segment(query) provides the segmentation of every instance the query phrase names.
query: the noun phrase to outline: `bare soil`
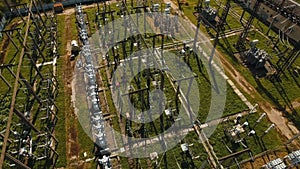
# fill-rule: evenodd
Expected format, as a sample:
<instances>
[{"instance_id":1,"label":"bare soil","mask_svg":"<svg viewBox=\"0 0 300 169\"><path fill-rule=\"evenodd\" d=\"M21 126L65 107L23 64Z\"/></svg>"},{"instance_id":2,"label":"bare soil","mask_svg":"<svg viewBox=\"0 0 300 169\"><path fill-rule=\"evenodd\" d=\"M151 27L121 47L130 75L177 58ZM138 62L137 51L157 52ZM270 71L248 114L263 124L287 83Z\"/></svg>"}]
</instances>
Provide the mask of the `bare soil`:
<instances>
[{"instance_id":1,"label":"bare soil","mask_svg":"<svg viewBox=\"0 0 300 169\"><path fill-rule=\"evenodd\" d=\"M293 108L295 108L295 109L300 107L300 98L297 99L293 101L292 101L291 105L292 103Z\"/></svg>"},{"instance_id":2,"label":"bare soil","mask_svg":"<svg viewBox=\"0 0 300 169\"><path fill-rule=\"evenodd\" d=\"M76 28L72 28L70 23L71 21L71 14L65 16L65 31L64 36L67 40L67 54L63 56L59 59L63 59L64 63L63 67L64 71L64 77L63 75L66 96L69 97L65 100L67 100L66 107L69 107L66 109L65 116L66 116L65 120L67 137L66 141L67 155L67 164L68 164L67 168L72 168L75 166L71 162L75 160L79 157L80 147L78 140L78 138L77 123L71 122L77 120L74 109L71 102L72 88L72 83L74 72L73 72L75 64L74 62L71 62L70 58L70 54L71 48L70 44L72 36L71 34L71 30ZM78 163L76 167L77 168L78 167Z\"/></svg>"}]
</instances>

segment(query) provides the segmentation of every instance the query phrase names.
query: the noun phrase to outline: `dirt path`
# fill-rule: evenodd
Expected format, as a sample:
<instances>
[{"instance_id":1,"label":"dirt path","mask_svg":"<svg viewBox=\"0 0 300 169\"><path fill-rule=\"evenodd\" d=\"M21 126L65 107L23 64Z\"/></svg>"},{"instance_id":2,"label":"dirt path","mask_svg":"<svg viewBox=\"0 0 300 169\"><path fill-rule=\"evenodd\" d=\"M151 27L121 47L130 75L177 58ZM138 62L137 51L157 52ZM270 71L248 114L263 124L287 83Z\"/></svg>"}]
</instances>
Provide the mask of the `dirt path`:
<instances>
[{"instance_id":1,"label":"dirt path","mask_svg":"<svg viewBox=\"0 0 300 169\"><path fill-rule=\"evenodd\" d=\"M63 77L64 81L65 91L68 98L66 98L66 105L69 107L66 109L65 116L65 124L67 136L66 135L67 163L67 168L77 168L73 162L76 162L79 155L80 150L80 146L78 142L78 136L77 127L76 123L73 122L77 120L71 101L72 89L72 83L74 74L73 70L74 70L75 63L70 61L70 52L71 48L70 44L72 36L71 34L71 30L76 28L72 28L70 23L71 21L71 14L67 14L65 18L65 29L64 38L66 38L67 42L67 54L63 56L62 57L64 65L63 64L64 73Z\"/></svg>"},{"instance_id":2,"label":"dirt path","mask_svg":"<svg viewBox=\"0 0 300 169\"><path fill-rule=\"evenodd\" d=\"M67 168L85 168L87 167L85 161L79 160L80 146L79 142L78 141L78 135L77 126L75 122L77 121L77 116L76 111L75 111L73 106L75 106L75 101L74 92L72 96L72 90L74 90L73 78L74 79L75 78L74 73L75 60L71 62L69 57L70 55L71 48L70 43L72 39L72 29L76 29L71 26L71 20L72 14L73 16L75 12L75 8L67 8L69 9L65 9L63 13L62 13L58 15L62 15L66 16L65 21L65 30L66 30L64 35L67 41L67 54L63 57L65 70L63 71L65 72L64 79L66 89L65 89L67 94L70 98L70 108L66 114L66 130L68 134L67 135L66 143L67 155ZM83 9L94 8L98 5L97 4L93 4L91 5L87 5L83 6ZM102 100L101 104L101 108L106 107L107 103ZM110 140L112 144L114 141L110 136ZM105 91L104 93L100 93L105 96ZM109 112L108 109L107 112ZM71 118L72 120L69 119Z\"/></svg>"},{"instance_id":3,"label":"dirt path","mask_svg":"<svg viewBox=\"0 0 300 169\"><path fill-rule=\"evenodd\" d=\"M295 109L300 107L300 99L295 99L297 100L292 101L292 103L291 103L293 107L294 109L295 107Z\"/></svg>"},{"instance_id":4,"label":"dirt path","mask_svg":"<svg viewBox=\"0 0 300 169\"><path fill-rule=\"evenodd\" d=\"M63 13L57 15L64 15L68 16L74 14L75 12L75 8L73 7L69 8L68 8L63 11ZM95 3L93 4L89 5L85 5L84 4L83 9L94 8L98 5Z\"/></svg>"}]
</instances>

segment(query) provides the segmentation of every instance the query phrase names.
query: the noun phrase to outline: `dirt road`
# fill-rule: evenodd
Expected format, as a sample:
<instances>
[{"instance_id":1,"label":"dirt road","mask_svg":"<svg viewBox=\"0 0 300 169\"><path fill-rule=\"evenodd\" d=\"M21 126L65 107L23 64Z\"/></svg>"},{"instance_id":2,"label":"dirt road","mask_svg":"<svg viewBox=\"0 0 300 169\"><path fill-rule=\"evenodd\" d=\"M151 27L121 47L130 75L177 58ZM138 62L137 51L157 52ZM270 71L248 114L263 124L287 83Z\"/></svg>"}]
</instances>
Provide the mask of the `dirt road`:
<instances>
[{"instance_id":1,"label":"dirt road","mask_svg":"<svg viewBox=\"0 0 300 169\"><path fill-rule=\"evenodd\" d=\"M65 113L65 125L67 133L66 139L67 157L67 168L73 168L76 166L73 166L72 161L76 160L79 156L80 148L80 146L78 142L78 136L77 127L76 123L71 122L77 120L74 111L71 101L72 89L73 73L74 75L73 69L74 71L74 62L70 62L70 52L71 48L70 44L72 36L71 31L72 33L72 29L76 29L77 28L72 28L71 23L70 25L71 21L72 13L67 13L65 17L65 31L63 35L67 42L66 49L67 47L67 53L59 59L62 59L64 64L63 66L64 72L63 79L65 88L65 92L67 97L65 100L66 108L67 106Z\"/></svg>"}]
</instances>

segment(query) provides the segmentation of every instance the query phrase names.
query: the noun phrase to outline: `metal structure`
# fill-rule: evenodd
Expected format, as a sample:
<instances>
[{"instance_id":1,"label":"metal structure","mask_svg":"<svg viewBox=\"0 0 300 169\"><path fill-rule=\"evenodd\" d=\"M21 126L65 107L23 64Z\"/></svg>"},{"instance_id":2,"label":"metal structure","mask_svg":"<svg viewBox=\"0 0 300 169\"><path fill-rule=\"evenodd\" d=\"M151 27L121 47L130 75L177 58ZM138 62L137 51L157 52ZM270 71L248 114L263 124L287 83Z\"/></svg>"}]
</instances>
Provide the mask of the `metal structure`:
<instances>
[{"instance_id":1,"label":"metal structure","mask_svg":"<svg viewBox=\"0 0 300 169\"><path fill-rule=\"evenodd\" d=\"M250 16L245 25L244 25L242 21L244 17L246 10L244 9L240 19L240 21L242 24L244 28L243 32L241 33L237 42L236 47L239 52L244 52L246 48L245 47L245 41L250 30L256 15L257 15L256 13L258 12L260 5L262 1L263 0L256 0L254 5L251 11L250 12Z\"/></svg>"},{"instance_id":2,"label":"metal structure","mask_svg":"<svg viewBox=\"0 0 300 169\"><path fill-rule=\"evenodd\" d=\"M266 51L259 48L255 45L260 41L256 40L252 40L251 42L250 40L250 49L240 53L241 58L245 64L255 77L264 77L271 76L276 72L276 68L274 66L271 62L270 58L271 58L267 52Z\"/></svg>"},{"instance_id":3,"label":"metal structure","mask_svg":"<svg viewBox=\"0 0 300 169\"><path fill-rule=\"evenodd\" d=\"M275 78L279 78L280 76L280 75L284 74L284 71L290 68L299 56L300 54L300 48L298 47L293 48L291 51L290 51L286 57L279 57L281 58L277 61L276 65L277 67L277 71L276 73Z\"/></svg>"},{"instance_id":4,"label":"metal structure","mask_svg":"<svg viewBox=\"0 0 300 169\"><path fill-rule=\"evenodd\" d=\"M285 169L287 168L286 164L282 161L283 160L279 158L277 159L276 159L272 161L271 161L268 163L262 166L263 168L268 169Z\"/></svg>"},{"instance_id":5,"label":"metal structure","mask_svg":"<svg viewBox=\"0 0 300 169\"><path fill-rule=\"evenodd\" d=\"M203 0L198 0L198 3L195 9L194 15L197 17L197 28L194 41L194 49L196 46L196 44L200 27L201 22L203 22L204 23L206 27L211 28L216 32L215 38L213 46L214 46L212 51L211 52L211 56L210 61L212 61L212 58L215 52L215 49L219 41L219 36L221 35L228 47L230 46L226 38L225 37L225 31L224 33L226 23L226 19L228 15L231 6L230 5L231 0L227 0L226 3L225 7L220 17L218 16L217 15L216 11L214 10L209 6L210 0L203 2ZM204 8L203 6L204 3Z\"/></svg>"},{"instance_id":6,"label":"metal structure","mask_svg":"<svg viewBox=\"0 0 300 169\"><path fill-rule=\"evenodd\" d=\"M292 167L297 166L300 164L300 150L296 150L298 151L294 151L289 154L283 158L288 159L291 164Z\"/></svg>"},{"instance_id":7,"label":"metal structure","mask_svg":"<svg viewBox=\"0 0 300 169\"><path fill-rule=\"evenodd\" d=\"M299 4L289 0L262 1L253 1L249 2L243 1L239 1L237 2L244 10L242 15L240 21L244 27L244 31L240 36L238 41L235 47L242 53L245 49L245 41L248 33L251 28L254 18L256 18L269 27L266 33L269 37L273 44L274 48L278 53L279 59L275 64L277 71L272 77L278 79L284 72L286 70L290 68L298 57L300 48L300 36L298 33L300 30L300 15ZM246 10L248 12L252 15L248 19L246 25L243 25L244 14ZM278 33L276 42L270 35L271 28L274 32ZM278 47L278 43L281 43L285 48L284 52Z\"/></svg>"},{"instance_id":8,"label":"metal structure","mask_svg":"<svg viewBox=\"0 0 300 169\"><path fill-rule=\"evenodd\" d=\"M236 118L232 121L226 120L223 124L224 134L225 136L222 141L224 145L230 154L225 156L218 159L221 163L225 165L226 162L231 162L229 161L233 159L239 169L240 165L245 162L237 160L237 157L241 155L241 154L248 153L250 158L253 163L254 159L254 156L252 155L252 151L251 147L248 146L247 141L250 139L255 139L256 144L260 147L262 152L266 151L267 150L265 146L263 138L268 134L271 129L275 127L275 126L276 125L272 124L261 134L257 134L255 130L257 126L261 123L262 119L266 116L266 113L262 113L258 119L252 124L249 123L248 120L249 115L253 113L257 104L247 113L246 117L242 118L241 114L235 117ZM238 147L236 146L240 146L244 149L240 151L233 150L232 151L230 147Z\"/></svg>"},{"instance_id":9,"label":"metal structure","mask_svg":"<svg viewBox=\"0 0 300 169\"><path fill-rule=\"evenodd\" d=\"M35 168L54 167L58 156L56 150L58 141L53 134L55 126L58 120L57 115L58 109L55 103L55 99L57 95L58 84L53 67L54 66L58 55L57 50L57 43L56 36L57 32L56 17L49 13L44 13L40 0L33 0L28 4L23 4L11 6L7 3L10 10L6 29L2 31L3 37L6 41L6 49L7 54L0 67L1 100L5 100L0 114L2 123L0 139L1 149L0 168L10 167L25 168ZM26 13L22 13L21 9L26 9Z\"/></svg>"},{"instance_id":10,"label":"metal structure","mask_svg":"<svg viewBox=\"0 0 300 169\"><path fill-rule=\"evenodd\" d=\"M81 58L81 62L83 63L85 84L86 84L87 102L89 104L90 118L90 122L92 134L94 141L98 147L97 151L99 152L98 157L98 164L102 167L106 169L110 169L111 167L110 160L109 155L110 157L110 152L108 152L108 148L106 138L104 123L105 120L100 106L100 102L99 94L97 89L97 85L96 74L94 65L96 65L95 61L93 58L88 37L86 21L86 18L81 5L75 7L76 13L76 17L78 25L79 32L79 36L83 45L82 50L80 54Z\"/></svg>"},{"instance_id":11,"label":"metal structure","mask_svg":"<svg viewBox=\"0 0 300 169\"><path fill-rule=\"evenodd\" d=\"M148 118L152 118L150 107L150 100L145 98L145 96L149 96L150 90L151 80L155 80L156 87L163 91L164 87L164 73L160 70L149 70L153 68L154 64L158 65L159 64L156 59L152 60L147 59L145 63L141 62L142 57L138 57L139 61L139 64L146 64L147 70L145 70L146 77L147 81L146 83L146 87L142 87L140 79L141 79L141 74L137 74L136 83L138 89L131 88L127 94L118 96L119 104L118 102L119 108L119 113L125 113L122 108L122 103L120 98L126 96L124 95L129 95L129 98L138 97L141 103L142 112L146 111L146 114L141 114L141 119ZM118 43L122 45L122 55L123 55L125 64L130 64L134 56L132 55L135 49L140 50L143 48L150 49L147 51L150 55L154 55L152 51L141 34L137 35L138 36L133 36L127 40ZM125 25L129 25L130 30L125 30L124 35L131 34L135 31L139 31L137 29L138 20L134 20L139 18L132 18L129 14L131 13L127 5L123 0L120 9L121 10L120 14L123 15ZM129 136L133 136L132 125L131 118L136 118L135 111L131 110L128 115L125 115L129 118L125 121L126 134ZM132 7L133 11L138 15L141 11L143 8L145 13L147 6L146 1L138 3L136 7ZM143 123L140 128L140 137L144 138L148 137L148 130ZM131 86L129 81L123 81L120 87L124 87ZM118 55L114 55L114 51L113 53L114 60L119 60ZM160 121L162 126L164 126L164 121L161 115ZM144 29L146 29L146 20L144 17ZM126 48L126 44L129 44L130 47L128 51ZM161 104L158 111L163 112ZM155 128L154 122L150 122L151 126ZM154 45L152 50L157 50ZM124 79L126 79L126 75L124 73ZM127 142L131 143L131 140L127 140ZM161 127L162 130L165 127ZM126 60L125 58L130 58ZM163 46L163 40L162 43Z\"/></svg>"},{"instance_id":12,"label":"metal structure","mask_svg":"<svg viewBox=\"0 0 300 169\"><path fill-rule=\"evenodd\" d=\"M263 15L265 19L265 23L269 24L269 28L267 32L268 35L271 28L276 32L278 32L278 40L275 44L275 47L277 47L277 43L281 43L289 49L291 49L280 54L279 59L276 64L277 71L274 77L279 78L283 74L285 70L289 69L298 57L300 53L300 36L298 33L300 30L300 11L299 9L300 5L292 1L288 0L282 1L265 1L262 6L260 10L261 15Z\"/></svg>"},{"instance_id":13,"label":"metal structure","mask_svg":"<svg viewBox=\"0 0 300 169\"><path fill-rule=\"evenodd\" d=\"M253 43L253 45L249 45L252 47L247 51L245 53L246 57L245 57L247 64L248 64L255 68L255 69L259 69L264 67L268 58L268 53L265 51L258 48L254 45L255 42L252 41Z\"/></svg>"},{"instance_id":14,"label":"metal structure","mask_svg":"<svg viewBox=\"0 0 300 169\"><path fill-rule=\"evenodd\" d=\"M131 137L135 137L148 138L150 130L154 132L160 131L162 134L168 124L172 124L174 120L172 116L180 111L172 108L171 112L166 113L167 118L161 115L159 118L159 127L155 126L154 122L149 122L149 125L143 123L137 126L131 119L138 118L142 120L147 119L152 119L153 111L150 107L150 101L148 97L154 88L163 91L165 90L165 84L168 81L173 84L178 83L178 85L185 80L192 81L194 77L183 79L171 79L164 71L164 64L163 51L165 48L165 39L172 40L171 46L182 56L181 50L187 50L186 48L183 49L174 43L174 39L170 38L178 26L175 19L170 18L170 3L166 4L166 6L163 17L154 13L151 15L142 13L149 12L147 1L137 1L136 5L130 6L123 1L117 4L118 10L112 11L109 4L104 4L101 9L99 5L96 21L98 25L101 46L109 48L108 54L103 55L103 62L107 65L106 69L111 76L117 67L121 67L124 65L130 65L134 59L138 60L138 67L146 67L146 69L135 75L131 67L123 75L120 79L111 79L111 87L116 99L116 107L118 111L119 119L119 123L124 123L122 131L128 136L128 140L123 140L124 145L129 154L132 149L131 145ZM125 111L122 99L125 97L131 99L131 103L139 103L142 113L138 112L132 109ZM161 32L155 35L149 34L142 34L138 31L147 28L147 19L153 19L154 27ZM122 29L122 33L113 23L109 27L103 26L114 19L116 12L122 21L122 25L128 29ZM160 104L158 108L157 112L164 112L163 106L172 107L169 105L164 105ZM140 51L146 49L145 53L140 54L140 58L135 56L135 51ZM120 36L125 37L123 41L114 42L114 38ZM175 93L178 95L181 91L173 85ZM125 89L128 93L121 93L119 89ZM127 81L129 77L135 77L131 82ZM130 16L134 12L138 17ZM140 80L145 78L145 84ZM185 57L191 53L187 51ZM162 67L162 69L155 69L155 67ZM167 145L161 144L163 149ZM180 102L177 96L176 102ZM154 57L145 57L150 55ZM124 115L127 119L123 119ZM159 11L157 7L157 12ZM138 35L133 35L135 33Z\"/></svg>"}]
</instances>

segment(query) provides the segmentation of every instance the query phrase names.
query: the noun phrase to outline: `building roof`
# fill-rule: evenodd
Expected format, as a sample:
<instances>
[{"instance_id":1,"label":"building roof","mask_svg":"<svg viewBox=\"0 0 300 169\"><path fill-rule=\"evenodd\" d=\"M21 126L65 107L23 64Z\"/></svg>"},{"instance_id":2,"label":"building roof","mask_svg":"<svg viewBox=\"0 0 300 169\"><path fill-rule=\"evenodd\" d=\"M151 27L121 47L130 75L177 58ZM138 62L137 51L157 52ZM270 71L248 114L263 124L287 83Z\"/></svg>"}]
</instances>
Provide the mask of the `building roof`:
<instances>
[{"instance_id":1,"label":"building roof","mask_svg":"<svg viewBox=\"0 0 300 169\"><path fill-rule=\"evenodd\" d=\"M52 6L57 7L62 7L64 5L61 3L56 3Z\"/></svg>"}]
</instances>

